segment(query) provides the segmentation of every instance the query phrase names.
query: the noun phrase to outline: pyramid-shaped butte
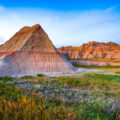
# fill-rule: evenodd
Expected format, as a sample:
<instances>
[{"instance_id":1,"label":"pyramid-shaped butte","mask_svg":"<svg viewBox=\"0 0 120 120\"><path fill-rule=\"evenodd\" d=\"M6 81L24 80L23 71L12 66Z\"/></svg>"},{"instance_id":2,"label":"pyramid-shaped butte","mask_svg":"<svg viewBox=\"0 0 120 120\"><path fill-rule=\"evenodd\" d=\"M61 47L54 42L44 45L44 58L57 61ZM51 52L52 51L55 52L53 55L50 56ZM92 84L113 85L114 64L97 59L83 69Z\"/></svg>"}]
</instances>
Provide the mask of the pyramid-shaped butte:
<instances>
[{"instance_id":1,"label":"pyramid-shaped butte","mask_svg":"<svg viewBox=\"0 0 120 120\"><path fill-rule=\"evenodd\" d=\"M70 72L74 71L74 67L63 57L59 54L57 50L52 43L48 36L41 27L40 25L36 25L32 27L24 27L18 32L9 40L4 44L0 46L0 76L9 75L11 76L16 75L32 74L36 74L42 72Z\"/></svg>"}]
</instances>

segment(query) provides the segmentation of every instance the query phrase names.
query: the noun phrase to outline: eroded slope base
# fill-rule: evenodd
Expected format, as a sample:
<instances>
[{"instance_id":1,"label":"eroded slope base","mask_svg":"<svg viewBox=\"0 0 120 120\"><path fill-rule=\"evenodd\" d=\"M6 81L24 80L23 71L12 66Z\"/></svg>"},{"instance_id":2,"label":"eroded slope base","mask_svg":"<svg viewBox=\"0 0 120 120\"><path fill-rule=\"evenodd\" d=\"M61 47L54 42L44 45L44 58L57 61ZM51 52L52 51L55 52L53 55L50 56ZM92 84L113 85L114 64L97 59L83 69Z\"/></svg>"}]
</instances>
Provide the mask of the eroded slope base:
<instances>
[{"instance_id":1,"label":"eroded slope base","mask_svg":"<svg viewBox=\"0 0 120 120\"><path fill-rule=\"evenodd\" d=\"M34 74L42 72L73 72L75 70L70 63L67 62L66 59L65 59L57 53L41 52L37 52L27 51L29 52L17 51L19 52L14 52L8 55L2 56L0 59L0 76L9 75L19 75L30 74Z\"/></svg>"}]
</instances>

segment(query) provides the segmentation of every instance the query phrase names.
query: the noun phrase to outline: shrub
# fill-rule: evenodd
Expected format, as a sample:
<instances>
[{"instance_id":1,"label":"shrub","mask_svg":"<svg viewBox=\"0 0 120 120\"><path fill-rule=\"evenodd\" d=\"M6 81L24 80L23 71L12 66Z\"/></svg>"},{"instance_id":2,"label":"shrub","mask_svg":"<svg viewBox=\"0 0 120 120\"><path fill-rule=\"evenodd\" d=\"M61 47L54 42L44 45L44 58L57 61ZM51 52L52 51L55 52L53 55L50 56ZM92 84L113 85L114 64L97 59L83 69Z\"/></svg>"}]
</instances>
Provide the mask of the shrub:
<instances>
[{"instance_id":1,"label":"shrub","mask_svg":"<svg viewBox=\"0 0 120 120\"><path fill-rule=\"evenodd\" d=\"M19 78L24 79L30 79L34 78L34 77L30 75L26 75Z\"/></svg>"},{"instance_id":2,"label":"shrub","mask_svg":"<svg viewBox=\"0 0 120 120\"><path fill-rule=\"evenodd\" d=\"M13 78L9 76L5 76L1 79L5 81L5 82L13 80Z\"/></svg>"},{"instance_id":3,"label":"shrub","mask_svg":"<svg viewBox=\"0 0 120 120\"><path fill-rule=\"evenodd\" d=\"M44 77L45 75L41 73L37 74L37 77Z\"/></svg>"},{"instance_id":4,"label":"shrub","mask_svg":"<svg viewBox=\"0 0 120 120\"><path fill-rule=\"evenodd\" d=\"M0 82L0 88L5 88L5 84L6 85L4 82Z\"/></svg>"},{"instance_id":5,"label":"shrub","mask_svg":"<svg viewBox=\"0 0 120 120\"><path fill-rule=\"evenodd\" d=\"M3 77L0 77L0 80L3 80Z\"/></svg>"}]
</instances>

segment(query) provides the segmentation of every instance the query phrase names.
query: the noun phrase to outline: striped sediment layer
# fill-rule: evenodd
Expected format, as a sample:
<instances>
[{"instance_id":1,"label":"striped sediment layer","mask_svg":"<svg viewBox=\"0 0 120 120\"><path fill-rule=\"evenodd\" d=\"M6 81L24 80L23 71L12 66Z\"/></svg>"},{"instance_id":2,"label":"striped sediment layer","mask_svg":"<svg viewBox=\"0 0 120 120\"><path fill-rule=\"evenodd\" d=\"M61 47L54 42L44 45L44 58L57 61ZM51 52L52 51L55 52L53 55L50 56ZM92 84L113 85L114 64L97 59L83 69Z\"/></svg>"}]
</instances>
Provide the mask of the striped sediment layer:
<instances>
[{"instance_id":1,"label":"striped sediment layer","mask_svg":"<svg viewBox=\"0 0 120 120\"><path fill-rule=\"evenodd\" d=\"M51 72L73 72L75 69L64 57L59 54L57 50L52 43L48 36L41 27L40 25L36 25L32 27L25 27L23 28L18 32L8 41L3 45L0 48L0 76L8 75L12 76L15 75L34 74L41 73L46 72L44 73Z\"/></svg>"}]
</instances>

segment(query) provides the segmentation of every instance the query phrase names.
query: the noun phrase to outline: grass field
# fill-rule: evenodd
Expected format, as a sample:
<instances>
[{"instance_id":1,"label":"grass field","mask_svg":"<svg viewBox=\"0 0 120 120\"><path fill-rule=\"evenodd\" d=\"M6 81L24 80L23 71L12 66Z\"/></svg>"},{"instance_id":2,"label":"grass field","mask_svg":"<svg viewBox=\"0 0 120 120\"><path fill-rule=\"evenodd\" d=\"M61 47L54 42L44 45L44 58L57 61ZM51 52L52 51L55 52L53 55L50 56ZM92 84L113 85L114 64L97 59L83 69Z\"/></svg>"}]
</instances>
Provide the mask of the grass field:
<instances>
[{"instance_id":1,"label":"grass field","mask_svg":"<svg viewBox=\"0 0 120 120\"><path fill-rule=\"evenodd\" d=\"M110 70L116 69L120 69L120 66L98 66L90 65L92 66L83 65L73 64L75 67L80 68L87 68L94 69L92 68L105 69L112 69Z\"/></svg>"},{"instance_id":2,"label":"grass field","mask_svg":"<svg viewBox=\"0 0 120 120\"><path fill-rule=\"evenodd\" d=\"M113 62L120 62L120 59L89 59L77 58L78 59L72 58L68 58L68 60L85 60L96 61L100 61Z\"/></svg>"},{"instance_id":3,"label":"grass field","mask_svg":"<svg viewBox=\"0 0 120 120\"><path fill-rule=\"evenodd\" d=\"M75 68L79 68L92 69L98 69L103 71L103 73L109 73L116 74L120 74L120 66L89 66L83 65L73 64L73 66L77 67Z\"/></svg>"},{"instance_id":4,"label":"grass field","mask_svg":"<svg viewBox=\"0 0 120 120\"><path fill-rule=\"evenodd\" d=\"M13 78L6 76L4 78L0 78L0 120L120 120L120 76L118 75L109 75L94 73L87 73L82 75L79 77L75 76L65 77L67 76L55 77L50 77L40 74L39 73L37 77L31 76L25 76L18 78Z\"/></svg>"}]
</instances>

